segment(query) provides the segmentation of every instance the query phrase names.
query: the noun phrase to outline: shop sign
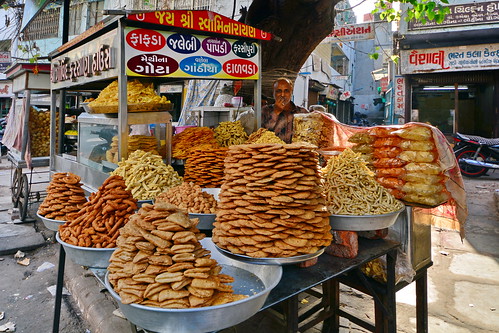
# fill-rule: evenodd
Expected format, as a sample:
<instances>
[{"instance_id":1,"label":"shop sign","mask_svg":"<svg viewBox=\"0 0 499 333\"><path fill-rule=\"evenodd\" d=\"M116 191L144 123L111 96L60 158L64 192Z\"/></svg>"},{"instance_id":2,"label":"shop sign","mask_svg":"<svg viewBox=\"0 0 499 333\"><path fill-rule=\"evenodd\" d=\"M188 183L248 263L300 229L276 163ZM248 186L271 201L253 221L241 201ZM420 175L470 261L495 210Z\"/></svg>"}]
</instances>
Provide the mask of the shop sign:
<instances>
[{"instance_id":1,"label":"shop sign","mask_svg":"<svg viewBox=\"0 0 499 333\"><path fill-rule=\"evenodd\" d=\"M394 100L393 111L395 115L398 115L403 117L405 113L405 78L401 76L397 76L395 77L394 94Z\"/></svg>"},{"instance_id":2,"label":"shop sign","mask_svg":"<svg viewBox=\"0 0 499 333\"><path fill-rule=\"evenodd\" d=\"M446 15L445 19L440 23L433 21L428 21L425 23L411 20L408 24L409 30L427 29L454 26L464 26L495 23L499 22L499 1L491 1L489 2L476 2L464 4L446 6L450 11L450 13Z\"/></svg>"},{"instance_id":3,"label":"shop sign","mask_svg":"<svg viewBox=\"0 0 499 333\"><path fill-rule=\"evenodd\" d=\"M374 39L375 33L374 25L371 21L370 23L344 25L333 28L335 29L325 38L324 42L340 42L353 41Z\"/></svg>"},{"instance_id":4,"label":"shop sign","mask_svg":"<svg viewBox=\"0 0 499 333\"><path fill-rule=\"evenodd\" d=\"M10 52L0 52L0 72L4 72L11 64L11 56Z\"/></svg>"},{"instance_id":5,"label":"shop sign","mask_svg":"<svg viewBox=\"0 0 499 333\"><path fill-rule=\"evenodd\" d=\"M346 91L342 92L342 93L339 98L341 101L345 101L349 98L352 97L350 91Z\"/></svg>"},{"instance_id":6,"label":"shop sign","mask_svg":"<svg viewBox=\"0 0 499 333\"><path fill-rule=\"evenodd\" d=\"M259 79L259 59L258 55L259 49L257 44L252 41L227 39L222 37L212 37L164 31L160 31L127 27L125 31L125 52L126 74L130 76L142 76L188 78L250 79Z\"/></svg>"},{"instance_id":7,"label":"shop sign","mask_svg":"<svg viewBox=\"0 0 499 333\"><path fill-rule=\"evenodd\" d=\"M12 87L12 83L7 83L0 81L0 97L11 97L13 94Z\"/></svg>"},{"instance_id":8,"label":"shop sign","mask_svg":"<svg viewBox=\"0 0 499 333\"><path fill-rule=\"evenodd\" d=\"M339 94L339 89L333 86L329 86L329 87L326 94L326 98L334 100L338 100Z\"/></svg>"},{"instance_id":9,"label":"shop sign","mask_svg":"<svg viewBox=\"0 0 499 333\"><path fill-rule=\"evenodd\" d=\"M437 72L462 71L488 69L499 69L499 44L482 44L480 45L471 45L452 47L426 49L404 50L400 51L401 74L407 74Z\"/></svg>"},{"instance_id":10,"label":"shop sign","mask_svg":"<svg viewBox=\"0 0 499 333\"><path fill-rule=\"evenodd\" d=\"M271 40L272 36L271 34L221 15L211 11L201 10L191 11L193 10L173 10L169 11L159 11L127 15L128 20L143 22L186 29L193 29L201 32L221 34L264 40Z\"/></svg>"},{"instance_id":11,"label":"shop sign","mask_svg":"<svg viewBox=\"0 0 499 333\"><path fill-rule=\"evenodd\" d=\"M96 53L90 54L73 60L67 57L62 58L57 61L52 63L51 76L51 82L54 83L61 82L69 80L76 81L78 77L83 77L98 76L102 72L114 68L114 55L113 49L106 45L102 45Z\"/></svg>"}]
</instances>

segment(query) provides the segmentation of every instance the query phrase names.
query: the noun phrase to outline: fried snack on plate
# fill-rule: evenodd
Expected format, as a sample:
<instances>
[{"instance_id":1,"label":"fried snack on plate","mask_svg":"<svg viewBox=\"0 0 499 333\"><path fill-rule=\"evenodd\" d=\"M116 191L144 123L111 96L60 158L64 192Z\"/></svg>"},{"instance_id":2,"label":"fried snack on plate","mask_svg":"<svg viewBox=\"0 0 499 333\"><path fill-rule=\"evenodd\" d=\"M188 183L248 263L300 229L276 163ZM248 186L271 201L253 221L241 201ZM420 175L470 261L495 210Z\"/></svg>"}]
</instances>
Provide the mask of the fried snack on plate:
<instances>
[{"instance_id":1,"label":"fried snack on plate","mask_svg":"<svg viewBox=\"0 0 499 333\"><path fill-rule=\"evenodd\" d=\"M220 274L221 269L216 260L212 259L209 251L204 249L199 241L206 236L196 228L198 219L190 219L184 211L171 204L163 202L158 202L153 205L149 204L143 205L136 214L131 217L129 223L122 230L117 242L119 247L113 253L110 259L109 272L109 281L116 292L120 295L122 303L127 304L133 303L157 307L179 309L192 308L223 304L244 298L249 296L233 294L232 287L227 284L233 282L233 278L224 274ZM169 233L159 233L155 238L155 231L161 231L160 227L173 226L176 231Z\"/></svg>"}]
</instances>

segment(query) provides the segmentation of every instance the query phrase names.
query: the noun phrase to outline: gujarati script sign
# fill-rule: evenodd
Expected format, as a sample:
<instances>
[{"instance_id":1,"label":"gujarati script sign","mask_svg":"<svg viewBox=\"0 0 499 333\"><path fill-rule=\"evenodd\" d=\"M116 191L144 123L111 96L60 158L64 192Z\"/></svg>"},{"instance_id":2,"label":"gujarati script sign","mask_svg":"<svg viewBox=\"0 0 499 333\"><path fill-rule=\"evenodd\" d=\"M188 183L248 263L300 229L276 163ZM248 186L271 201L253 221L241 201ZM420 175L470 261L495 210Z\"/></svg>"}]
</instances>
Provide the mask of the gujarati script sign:
<instances>
[{"instance_id":1,"label":"gujarati script sign","mask_svg":"<svg viewBox=\"0 0 499 333\"><path fill-rule=\"evenodd\" d=\"M374 24L371 22L367 23L359 24L353 24L338 26L325 38L324 42L336 42L343 41L341 42L362 40L374 39L375 33Z\"/></svg>"},{"instance_id":2,"label":"gujarati script sign","mask_svg":"<svg viewBox=\"0 0 499 333\"><path fill-rule=\"evenodd\" d=\"M400 53L401 74L427 73L434 72L457 71L474 70L499 69L499 44L482 44L480 45L473 45L425 49L403 50Z\"/></svg>"},{"instance_id":3,"label":"gujarati script sign","mask_svg":"<svg viewBox=\"0 0 499 333\"><path fill-rule=\"evenodd\" d=\"M198 11L186 10L172 10L170 11L159 11L136 14L128 14L127 19L134 21L145 22L155 24L196 30L202 32L223 34L263 40L271 40L272 36L271 34L213 12L202 10Z\"/></svg>"}]
</instances>

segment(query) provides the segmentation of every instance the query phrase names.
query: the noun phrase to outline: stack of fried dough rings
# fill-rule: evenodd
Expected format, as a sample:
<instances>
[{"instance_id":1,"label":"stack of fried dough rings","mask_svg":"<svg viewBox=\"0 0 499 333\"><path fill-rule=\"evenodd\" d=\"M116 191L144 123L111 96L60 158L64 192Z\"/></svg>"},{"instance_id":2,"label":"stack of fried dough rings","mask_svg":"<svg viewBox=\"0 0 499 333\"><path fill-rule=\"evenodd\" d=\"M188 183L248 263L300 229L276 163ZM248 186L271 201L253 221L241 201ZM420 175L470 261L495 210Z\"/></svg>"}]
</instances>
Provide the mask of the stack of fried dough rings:
<instances>
[{"instance_id":1,"label":"stack of fried dough rings","mask_svg":"<svg viewBox=\"0 0 499 333\"><path fill-rule=\"evenodd\" d=\"M46 218L61 221L65 221L70 219L72 215L79 211L83 204L87 201L86 199L84 190L81 188L80 177L71 173L54 173L47 189L47 196L39 207L38 214Z\"/></svg>"},{"instance_id":2,"label":"stack of fried dough rings","mask_svg":"<svg viewBox=\"0 0 499 333\"><path fill-rule=\"evenodd\" d=\"M213 240L216 245L233 253L258 258L283 258L316 253L323 247L330 245L332 238L327 211L318 168L318 155L309 144L250 144L230 146L225 163L225 181L221 188L215 226L213 233Z\"/></svg>"}]
</instances>

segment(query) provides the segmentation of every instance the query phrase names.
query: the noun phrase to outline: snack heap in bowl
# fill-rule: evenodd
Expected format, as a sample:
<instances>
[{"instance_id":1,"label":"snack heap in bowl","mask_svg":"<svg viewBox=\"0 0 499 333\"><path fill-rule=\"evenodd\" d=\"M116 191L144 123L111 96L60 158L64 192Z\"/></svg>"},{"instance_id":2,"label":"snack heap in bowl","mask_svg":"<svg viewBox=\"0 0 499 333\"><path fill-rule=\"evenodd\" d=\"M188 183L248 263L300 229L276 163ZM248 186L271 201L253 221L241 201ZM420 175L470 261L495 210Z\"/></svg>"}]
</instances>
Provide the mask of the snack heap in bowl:
<instances>
[{"instance_id":1,"label":"snack heap in bowl","mask_svg":"<svg viewBox=\"0 0 499 333\"><path fill-rule=\"evenodd\" d=\"M190 213L201 214L213 214L216 212L217 202L213 195L202 191L201 187L191 182L185 182L180 185L171 188L156 197L155 202L165 202L176 206Z\"/></svg>"},{"instance_id":2,"label":"snack heap in bowl","mask_svg":"<svg viewBox=\"0 0 499 333\"><path fill-rule=\"evenodd\" d=\"M351 149L347 148L341 154L333 156L329 159L326 166L323 170L325 180L324 191L329 212L336 215L371 215L384 214L394 212L402 208L403 204L398 200L387 190L375 180L374 174L367 166L365 161L359 153L355 153Z\"/></svg>"},{"instance_id":3,"label":"snack heap in bowl","mask_svg":"<svg viewBox=\"0 0 499 333\"><path fill-rule=\"evenodd\" d=\"M71 216L78 212L83 205L87 201L84 190L82 189L79 176L71 173L54 173L50 182L47 188L47 196L39 207L38 212L40 215L46 218L55 220L64 221L71 219Z\"/></svg>"},{"instance_id":4,"label":"snack heap in bowl","mask_svg":"<svg viewBox=\"0 0 499 333\"><path fill-rule=\"evenodd\" d=\"M256 258L283 258L315 253L331 243L332 237L330 230L329 220L321 185L321 178L318 168L318 155L311 144L254 144L230 146L225 161L225 181L221 188L215 226L213 233L213 240L216 245L233 253Z\"/></svg>"},{"instance_id":5,"label":"snack heap in bowl","mask_svg":"<svg viewBox=\"0 0 499 333\"><path fill-rule=\"evenodd\" d=\"M140 150L136 150L126 159L118 162L118 168L111 172L111 175L117 175L123 177L127 186L127 190L130 190L134 198L138 200L149 200L153 199L159 194L171 187L182 184L182 179L171 165L166 165L160 156L152 153Z\"/></svg>"},{"instance_id":6,"label":"snack heap in bowl","mask_svg":"<svg viewBox=\"0 0 499 333\"><path fill-rule=\"evenodd\" d=\"M231 286L227 284L233 282L233 277L221 273L221 269L216 260L211 258L210 251L203 248L199 241L205 237L196 227L198 220L189 218L184 211L173 205L163 202L153 204L144 204L136 214L132 216L129 223L122 229L117 241L118 248L113 253L110 259L109 272L109 281L119 295L123 304L135 303L147 306L180 309L219 305L242 299L248 296L234 294Z\"/></svg>"},{"instance_id":7,"label":"snack heap in bowl","mask_svg":"<svg viewBox=\"0 0 499 333\"><path fill-rule=\"evenodd\" d=\"M169 103L168 99L164 96L157 95L155 91L152 83L147 85L143 84L138 80L127 81L127 100L129 104L164 104ZM102 90L97 98L89 102L89 107L95 107L118 106L118 81L115 80Z\"/></svg>"},{"instance_id":8,"label":"snack heap in bowl","mask_svg":"<svg viewBox=\"0 0 499 333\"><path fill-rule=\"evenodd\" d=\"M59 227L59 233L62 241L69 244L82 247L105 248L112 248L116 247L116 240L119 235L119 229L124 226L137 208L137 202L133 197L130 191L126 190L126 186L122 177L118 176L110 176L99 188L97 192L91 194L89 199L75 215L63 225Z\"/></svg>"},{"instance_id":9,"label":"snack heap in bowl","mask_svg":"<svg viewBox=\"0 0 499 333\"><path fill-rule=\"evenodd\" d=\"M184 176L184 182L192 182L202 187L211 188L219 188L223 182L224 174L224 162L227 152L227 148L208 148L204 149L192 149L185 163Z\"/></svg>"}]
</instances>

